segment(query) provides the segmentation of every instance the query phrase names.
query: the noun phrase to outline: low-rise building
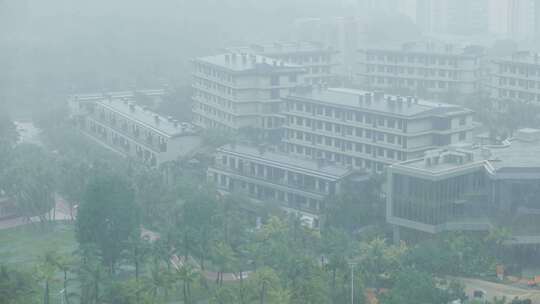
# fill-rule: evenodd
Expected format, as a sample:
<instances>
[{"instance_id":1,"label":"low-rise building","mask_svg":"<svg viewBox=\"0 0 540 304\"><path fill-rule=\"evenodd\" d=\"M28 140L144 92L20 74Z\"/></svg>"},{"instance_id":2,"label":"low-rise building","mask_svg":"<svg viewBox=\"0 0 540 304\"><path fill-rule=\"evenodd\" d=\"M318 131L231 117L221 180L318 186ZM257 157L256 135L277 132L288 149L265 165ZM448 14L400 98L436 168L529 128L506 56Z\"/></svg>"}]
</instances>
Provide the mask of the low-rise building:
<instances>
[{"instance_id":1,"label":"low-rise building","mask_svg":"<svg viewBox=\"0 0 540 304\"><path fill-rule=\"evenodd\" d=\"M214 56L203 57L193 60L193 124L205 128L216 128L229 131L236 131L245 127L251 127L265 129L270 134L280 132L284 120L281 114L283 102L282 97L286 95L302 81L303 67L287 64L283 61L253 54L226 53Z\"/></svg>"},{"instance_id":2,"label":"low-rise building","mask_svg":"<svg viewBox=\"0 0 540 304\"><path fill-rule=\"evenodd\" d=\"M500 102L509 101L515 101L540 103L540 58L537 53L525 52L516 52L512 56L501 58L496 58L491 61L490 79L488 85L490 97Z\"/></svg>"},{"instance_id":3,"label":"low-rise building","mask_svg":"<svg viewBox=\"0 0 540 304\"><path fill-rule=\"evenodd\" d=\"M359 53L358 70L357 74L359 83L367 88L382 90L404 94L414 94L426 97L443 97L457 95L467 95L476 93L480 90L482 77L482 59L484 55L483 49L477 46L459 47L454 45L434 42L414 42L404 44L399 47L373 47L361 49Z\"/></svg>"},{"instance_id":4,"label":"low-rise building","mask_svg":"<svg viewBox=\"0 0 540 304\"><path fill-rule=\"evenodd\" d=\"M387 165L421 156L424 151L447 145L472 141L474 125L473 120L473 111L459 106L429 101L411 97L407 97L350 89L316 89L298 90L286 98L286 118L284 145L289 153L315 159L324 159L339 165L379 172Z\"/></svg>"},{"instance_id":5,"label":"low-rise building","mask_svg":"<svg viewBox=\"0 0 540 304\"><path fill-rule=\"evenodd\" d=\"M202 140L196 134L194 127L188 123L181 123L171 118L166 118L150 111L144 107L136 105L131 95L116 94L101 94L75 95L70 98L70 105L73 117L82 133L111 150L122 155L132 157L152 167L157 167L166 162L175 160L192 152L200 146Z\"/></svg>"},{"instance_id":6,"label":"low-rise building","mask_svg":"<svg viewBox=\"0 0 540 304\"><path fill-rule=\"evenodd\" d=\"M475 146L428 151L423 157L392 165L387 169L387 221L396 227L396 239L400 227L432 234L447 231L487 231L499 226L509 227L513 235L509 243L540 243L540 205L538 201L540 190L540 130L522 129L517 132L516 136L497 145L485 146Z\"/></svg>"},{"instance_id":7,"label":"low-rise building","mask_svg":"<svg viewBox=\"0 0 540 304\"><path fill-rule=\"evenodd\" d=\"M217 149L214 162L208 169L208 180L214 183L222 191L229 193L238 193L243 194L256 201L264 203L275 203L287 212L297 214L307 221L310 226L319 227L319 214L324 208L324 201L325 197L339 193L341 189L342 181L353 173L351 169L337 166L304 158L295 157L283 152L271 151L264 147L255 147L246 145L232 144Z\"/></svg>"},{"instance_id":8,"label":"low-rise building","mask_svg":"<svg viewBox=\"0 0 540 304\"><path fill-rule=\"evenodd\" d=\"M336 56L338 52L334 49L319 42L280 42L265 44L253 44L248 46L230 47L226 49L228 52L254 54L263 56L282 61L286 63L301 66L305 68L304 82L308 84L332 83L336 81L336 75L334 69L338 63Z\"/></svg>"}]
</instances>

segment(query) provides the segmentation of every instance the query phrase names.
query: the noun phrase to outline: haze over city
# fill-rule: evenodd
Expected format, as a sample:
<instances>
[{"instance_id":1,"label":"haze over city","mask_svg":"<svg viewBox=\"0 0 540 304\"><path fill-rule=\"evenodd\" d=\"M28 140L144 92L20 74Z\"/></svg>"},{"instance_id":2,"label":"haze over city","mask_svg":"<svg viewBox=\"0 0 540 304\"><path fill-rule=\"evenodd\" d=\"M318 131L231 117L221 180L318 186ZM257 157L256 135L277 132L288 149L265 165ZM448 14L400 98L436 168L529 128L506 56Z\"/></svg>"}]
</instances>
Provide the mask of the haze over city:
<instances>
[{"instance_id":1,"label":"haze over city","mask_svg":"<svg viewBox=\"0 0 540 304\"><path fill-rule=\"evenodd\" d=\"M540 303L540 0L142 0L0 0L0 304L328 304L517 304Z\"/></svg>"}]
</instances>

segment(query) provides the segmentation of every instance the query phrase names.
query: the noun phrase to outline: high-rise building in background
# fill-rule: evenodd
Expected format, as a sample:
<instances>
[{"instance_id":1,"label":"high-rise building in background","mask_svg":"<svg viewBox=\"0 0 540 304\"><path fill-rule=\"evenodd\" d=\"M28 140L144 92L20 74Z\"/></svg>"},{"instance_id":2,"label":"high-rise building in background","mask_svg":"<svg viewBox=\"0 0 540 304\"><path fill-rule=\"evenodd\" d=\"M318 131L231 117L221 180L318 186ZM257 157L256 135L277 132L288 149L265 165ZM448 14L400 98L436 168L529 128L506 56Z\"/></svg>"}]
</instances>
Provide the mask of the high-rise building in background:
<instances>
[{"instance_id":1,"label":"high-rise building in background","mask_svg":"<svg viewBox=\"0 0 540 304\"><path fill-rule=\"evenodd\" d=\"M293 27L293 39L299 41L310 41L322 43L324 45L332 48L338 52L335 55L337 65L335 71L339 78L349 81L353 78L354 74L353 67L356 61L356 53L359 46L359 38L362 32L363 24L359 18L347 17L337 17L335 18L305 18L295 20Z\"/></svg>"},{"instance_id":2,"label":"high-rise building in background","mask_svg":"<svg viewBox=\"0 0 540 304\"><path fill-rule=\"evenodd\" d=\"M490 15L490 32L504 38L511 38L520 41L540 41L540 0L491 0L489 13Z\"/></svg>"},{"instance_id":3,"label":"high-rise building in background","mask_svg":"<svg viewBox=\"0 0 540 304\"><path fill-rule=\"evenodd\" d=\"M489 30L489 0L417 0L416 7L416 22L425 33L432 34L439 33L446 34L469 35L486 34Z\"/></svg>"},{"instance_id":4,"label":"high-rise building in background","mask_svg":"<svg viewBox=\"0 0 540 304\"><path fill-rule=\"evenodd\" d=\"M509 0L507 8L508 16L508 35L513 38L519 40L529 40L534 38L535 30L535 10L537 9L534 0Z\"/></svg>"},{"instance_id":5,"label":"high-rise building in background","mask_svg":"<svg viewBox=\"0 0 540 304\"><path fill-rule=\"evenodd\" d=\"M359 15L368 15L377 12L395 13L400 14L407 16L414 21L416 20L416 12L417 0L358 0Z\"/></svg>"}]
</instances>

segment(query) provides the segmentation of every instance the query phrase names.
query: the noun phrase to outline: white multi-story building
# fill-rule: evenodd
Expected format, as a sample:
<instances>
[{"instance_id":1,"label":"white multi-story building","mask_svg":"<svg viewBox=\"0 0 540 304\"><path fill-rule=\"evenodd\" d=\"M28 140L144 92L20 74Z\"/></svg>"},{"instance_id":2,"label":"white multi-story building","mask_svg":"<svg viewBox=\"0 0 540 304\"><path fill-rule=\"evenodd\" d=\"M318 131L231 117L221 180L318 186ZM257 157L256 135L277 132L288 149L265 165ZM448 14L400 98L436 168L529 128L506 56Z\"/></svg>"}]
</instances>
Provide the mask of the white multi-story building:
<instances>
[{"instance_id":1,"label":"white multi-story building","mask_svg":"<svg viewBox=\"0 0 540 304\"><path fill-rule=\"evenodd\" d=\"M327 196L338 194L345 179L354 172L350 169L332 165L305 158L295 157L285 153L267 150L263 147L256 147L237 144L233 145L227 145L217 149L214 162L208 169L207 174L209 181L214 183L219 190L228 193L236 193L243 194L257 202L269 204L274 203L288 213L294 213L306 221L308 225L314 228L319 228L319 214L324 208L324 203Z\"/></svg>"},{"instance_id":2,"label":"white multi-story building","mask_svg":"<svg viewBox=\"0 0 540 304\"><path fill-rule=\"evenodd\" d=\"M438 147L463 142L472 141L472 132L474 127L472 110L458 106L427 101L411 97L403 97L350 89L316 89L295 93L286 98L287 105L284 143L289 153L303 156L314 159L322 159L337 164L355 168L363 168L373 172L381 172L385 165L421 156L424 151Z\"/></svg>"},{"instance_id":3,"label":"white multi-story building","mask_svg":"<svg viewBox=\"0 0 540 304\"><path fill-rule=\"evenodd\" d=\"M69 101L73 117L82 133L110 150L125 156L131 157L152 167L158 167L165 162L173 161L194 151L201 145L201 139L197 135L192 125L187 123L181 123L170 118L163 117L135 104L133 96L130 92L118 92L120 93L76 95L72 96Z\"/></svg>"},{"instance_id":4,"label":"white multi-story building","mask_svg":"<svg viewBox=\"0 0 540 304\"><path fill-rule=\"evenodd\" d=\"M287 64L279 60L253 54L226 53L214 56L197 58L193 62L193 124L205 128L217 128L230 131L237 131L242 128L247 127L263 128L271 134L279 132L284 120L281 112L283 103L282 97L286 95L302 81L303 67Z\"/></svg>"},{"instance_id":5,"label":"white multi-story building","mask_svg":"<svg viewBox=\"0 0 540 304\"><path fill-rule=\"evenodd\" d=\"M287 64L291 64L304 67L306 73L303 78L305 83L309 84L332 83L336 80L335 67L338 63L336 58L337 52L333 47L329 47L320 42L277 42L268 44L254 44L247 46L230 47L226 49L227 52L236 53L241 53L254 54L263 56L285 62Z\"/></svg>"},{"instance_id":6,"label":"white multi-story building","mask_svg":"<svg viewBox=\"0 0 540 304\"><path fill-rule=\"evenodd\" d=\"M500 102L505 100L514 101L529 102L540 103L540 55L535 53L525 52L518 52L509 57L492 59L491 64L490 78L488 86L490 97Z\"/></svg>"},{"instance_id":7,"label":"white multi-story building","mask_svg":"<svg viewBox=\"0 0 540 304\"><path fill-rule=\"evenodd\" d=\"M432 42L414 42L404 44L399 48L384 47L378 48L367 48L359 50L358 81L367 88L398 92L402 94L417 94L421 96L436 97L442 97L448 94L455 94L464 95L476 93L480 88L483 48L472 46L463 48L448 44Z\"/></svg>"}]
</instances>

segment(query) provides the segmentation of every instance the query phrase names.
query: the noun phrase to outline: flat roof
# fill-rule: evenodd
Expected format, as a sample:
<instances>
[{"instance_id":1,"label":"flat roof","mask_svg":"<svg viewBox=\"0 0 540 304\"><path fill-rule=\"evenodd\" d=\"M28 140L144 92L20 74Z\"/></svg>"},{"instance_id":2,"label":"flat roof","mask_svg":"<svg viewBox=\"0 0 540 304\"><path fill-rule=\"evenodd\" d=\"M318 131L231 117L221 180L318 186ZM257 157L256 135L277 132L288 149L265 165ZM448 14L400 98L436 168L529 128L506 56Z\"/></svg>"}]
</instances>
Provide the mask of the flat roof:
<instances>
[{"instance_id":1,"label":"flat roof","mask_svg":"<svg viewBox=\"0 0 540 304\"><path fill-rule=\"evenodd\" d=\"M483 54L483 48L479 46L471 45L464 46L459 44L450 43L446 43L438 41L412 41L414 42L409 42L398 45L393 44L391 45L383 45L363 48L362 51L376 51L399 52L413 53L426 54L441 55L464 56L470 56L475 57Z\"/></svg>"},{"instance_id":2,"label":"flat roof","mask_svg":"<svg viewBox=\"0 0 540 304\"><path fill-rule=\"evenodd\" d=\"M194 134L194 128L191 124L183 122L178 122L170 121L166 118L151 111L147 110L140 106L134 104L134 102L126 99L113 98L109 99L103 99L95 102L110 110L128 118L136 121L147 127L159 132L166 136L171 137ZM132 105L134 110L129 107ZM158 120L155 119L157 115Z\"/></svg>"},{"instance_id":3,"label":"flat roof","mask_svg":"<svg viewBox=\"0 0 540 304\"><path fill-rule=\"evenodd\" d=\"M368 106L364 101L361 105L359 102L359 96L364 96L367 94L373 94L373 92L361 90L344 88L332 88L319 90L314 88L305 92L296 92L287 97L289 99L304 99L338 106L342 106L373 111L383 113L409 117L428 115L455 115L472 113L472 110L460 106L439 102L435 102L416 98L409 104L406 97L402 96L403 102L403 106L393 105L388 102L388 98L395 101L398 97L397 95L387 94L383 94L383 100L377 101L372 100Z\"/></svg>"},{"instance_id":4,"label":"flat roof","mask_svg":"<svg viewBox=\"0 0 540 304\"><path fill-rule=\"evenodd\" d=\"M536 52L528 51L519 51L521 52L516 52L509 56L494 58L493 61L496 62L505 62L518 63L527 64L540 65L540 54Z\"/></svg>"},{"instance_id":5,"label":"flat roof","mask_svg":"<svg viewBox=\"0 0 540 304\"><path fill-rule=\"evenodd\" d=\"M301 66L290 64L283 61L256 54L225 53L217 55L197 58L194 61L202 62L236 72L245 72L261 70L272 71L301 70L304 70Z\"/></svg>"},{"instance_id":6,"label":"flat roof","mask_svg":"<svg viewBox=\"0 0 540 304\"><path fill-rule=\"evenodd\" d=\"M74 94L69 96L70 99L83 100L81 101L92 100L98 100L110 96L113 98L120 98L124 97L133 98L137 94L141 94L147 96L158 96L165 95L166 92L165 89L136 89L138 90L124 91L118 91L95 93L90 93Z\"/></svg>"},{"instance_id":7,"label":"flat roof","mask_svg":"<svg viewBox=\"0 0 540 304\"><path fill-rule=\"evenodd\" d=\"M299 41L301 42L280 42L257 44L246 45L240 46L236 46L228 47L227 50L233 52L243 53L241 52L260 54L267 56L276 55L281 55L295 53L313 53L318 52L333 53L337 51L330 47L324 45L324 44L317 42Z\"/></svg>"},{"instance_id":8,"label":"flat roof","mask_svg":"<svg viewBox=\"0 0 540 304\"><path fill-rule=\"evenodd\" d=\"M452 149L444 149L428 152L424 157L417 159L402 162L391 165L392 168L410 169L422 171L432 174L439 174L458 171L464 169L478 167L484 167L488 169L494 178L506 179L517 178L540 178L540 141L530 142L517 139L513 139L500 145L480 146L474 146L468 149L459 149L454 151L472 154L472 161L466 161L461 164L446 162L441 160L436 164L432 163L428 165L425 160L429 154L436 156L438 152L443 153Z\"/></svg>"},{"instance_id":9,"label":"flat roof","mask_svg":"<svg viewBox=\"0 0 540 304\"><path fill-rule=\"evenodd\" d=\"M297 157L284 153L270 151L266 150L262 153L258 147L249 146L244 144L229 144L219 148L218 151L226 153L231 153L238 154L238 156L246 158L251 158L270 163L273 163L279 166L292 168L292 170L305 171L313 175L323 175L327 177L337 179L345 177L352 173L352 169L330 164L319 165L318 161L305 158Z\"/></svg>"}]
</instances>

